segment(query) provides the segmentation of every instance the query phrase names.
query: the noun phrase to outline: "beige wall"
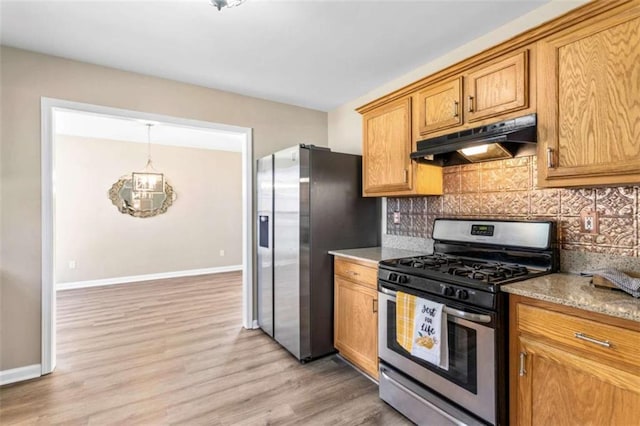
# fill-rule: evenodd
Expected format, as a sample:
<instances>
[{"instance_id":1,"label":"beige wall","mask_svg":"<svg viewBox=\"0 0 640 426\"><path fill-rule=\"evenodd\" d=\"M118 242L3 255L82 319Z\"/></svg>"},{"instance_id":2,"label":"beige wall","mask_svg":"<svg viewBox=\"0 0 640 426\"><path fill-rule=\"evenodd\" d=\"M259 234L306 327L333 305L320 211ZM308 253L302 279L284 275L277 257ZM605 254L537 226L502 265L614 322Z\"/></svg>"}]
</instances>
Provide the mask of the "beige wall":
<instances>
[{"instance_id":1,"label":"beige wall","mask_svg":"<svg viewBox=\"0 0 640 426\"><path fill-rule=\"evenodd\" d=\"M185 118L254 128L254 159L275 150L301 142L327 146L327 117L326 113L113 69L34 53L2 46L0 51L1 93L1 180L0 270L1 288L0 331L0 370L40 363L41 294L40 107L41 96Z\"/></svg>"},{"instance_id":2,"label":"beige wall","mask_svg":"<svg viewBox=\"0 0 640 426\"><path fill-rule=\"evenodd\" d=\"M56 236L55 283L62 283L236 265L242 264L242 153L159 145L152 148L154 167L163 173L178 195L177 199L165 214L149 218L136 218L119 212L107 196L107 191L116 180L126 173L143 169L147 149L146 144L68 136L56 136L56 184L55 230ZM76 269L68 268L71 260L76 261ZM226 255L220 256L220 250L224 250Z\"/></svg>"},{"instance_id":3,"label":"beige wall","mask_svg":"<svg viewBox=\"0 0 640 426\"><path fill-rule=\"evenodd\" d=\"M358 98L350 101L333 110L328 112L328 135L329 145L333 150L357 154L362 154L362 126L361 117L355 109L375 99L452 65L504 41L527 30L561 15L590 0L552 0L551 2L521 17L434 60L421 66L410 72L381 86Z\"/></svg>"}]
</instances>

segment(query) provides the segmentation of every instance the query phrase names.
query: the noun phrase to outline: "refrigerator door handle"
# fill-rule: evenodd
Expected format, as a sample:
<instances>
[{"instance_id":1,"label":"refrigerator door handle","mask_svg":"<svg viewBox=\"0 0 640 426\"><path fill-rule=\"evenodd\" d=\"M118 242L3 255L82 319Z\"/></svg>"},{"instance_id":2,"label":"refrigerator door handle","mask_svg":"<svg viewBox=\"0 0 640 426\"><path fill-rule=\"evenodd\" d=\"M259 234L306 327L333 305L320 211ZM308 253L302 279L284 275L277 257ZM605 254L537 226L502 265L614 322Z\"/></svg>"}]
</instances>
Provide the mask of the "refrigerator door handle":
<instances>
[{"instance_id":1,"label":"refrigerator door handle","mask_svg":"<svg viewBox=\"0 0 640 426\"><path fill-rule=\"evenodd\" d=\"M259 247L269 248L270 244L269 237L269 224L270 220L268 215L259 215Z\"/></svg>"}]
</instances>

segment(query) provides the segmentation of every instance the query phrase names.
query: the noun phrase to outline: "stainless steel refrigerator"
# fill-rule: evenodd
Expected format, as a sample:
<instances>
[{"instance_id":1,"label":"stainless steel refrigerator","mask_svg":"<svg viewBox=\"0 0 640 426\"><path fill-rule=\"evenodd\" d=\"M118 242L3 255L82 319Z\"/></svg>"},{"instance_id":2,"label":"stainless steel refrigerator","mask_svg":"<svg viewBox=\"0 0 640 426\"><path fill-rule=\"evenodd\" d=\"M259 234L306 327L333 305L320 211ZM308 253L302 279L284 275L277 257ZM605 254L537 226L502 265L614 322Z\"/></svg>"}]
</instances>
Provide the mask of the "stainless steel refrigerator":
<instances>
[{"instance_id":1,"label":"stainless steel refrigerator","mask_svg":"<svg viewBox=\"0 0 640 426\"><path fill-rule=\"evenodd\" d=\"M261 328L301 361L307 361L333 352L333 262L328 250L375 246L379 244L379 201L373 198L363 198L361 182L362 170L361 156L332 152L326 148L301 145L282 150L257 161L257 232L258 322Z\"/></svg>"}]
</instances>

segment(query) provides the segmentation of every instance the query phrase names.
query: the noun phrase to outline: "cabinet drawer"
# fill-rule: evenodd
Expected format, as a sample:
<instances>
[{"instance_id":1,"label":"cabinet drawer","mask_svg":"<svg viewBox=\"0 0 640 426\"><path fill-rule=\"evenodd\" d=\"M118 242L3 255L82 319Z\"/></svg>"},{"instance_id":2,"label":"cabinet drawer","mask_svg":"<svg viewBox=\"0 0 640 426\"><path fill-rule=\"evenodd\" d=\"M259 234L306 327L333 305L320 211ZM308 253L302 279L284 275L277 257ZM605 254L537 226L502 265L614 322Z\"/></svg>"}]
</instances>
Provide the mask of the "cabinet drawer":
<instances>
[{"instance_id":1,"label":"cabinet drawer","mask_svg":"<svg viewBox=\"0 0 640 426\"><path fill-rule=\"evenodd\" d=\"M369 287L376 289L377 287L377 269L339 258L335 258L335 274L353 281L356 281Z\"/></svg>"},{"instance_id":2,"label":"cabinet drawer","mask_svg":"<svg viewBox=\"0 0 640 426\"><path fill-rule=\"evenodd\" d=\"M553 341L589 352L601 359L617 363L623 362L640 368L640 332L597 322L569 315L551 311L519 303L517 313L519 331L539 336Z\"/></svg>"}]
</instances>

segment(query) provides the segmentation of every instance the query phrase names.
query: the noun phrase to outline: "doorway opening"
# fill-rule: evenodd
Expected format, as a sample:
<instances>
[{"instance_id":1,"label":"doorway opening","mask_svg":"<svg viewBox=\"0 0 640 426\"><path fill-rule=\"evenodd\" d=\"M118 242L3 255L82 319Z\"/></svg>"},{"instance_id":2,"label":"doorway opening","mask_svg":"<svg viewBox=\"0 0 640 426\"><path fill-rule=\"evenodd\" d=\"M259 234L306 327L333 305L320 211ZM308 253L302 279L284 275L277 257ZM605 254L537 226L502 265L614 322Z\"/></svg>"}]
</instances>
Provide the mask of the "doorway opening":
<instances>
[{"instance_id":1,"label":"doorway opening","mask_svg":"<svg viewBox=\"0 0 640 426\"><path fill-rule=\"evenodd\" d=\"M252 252L252 130L247 128L53 99L43 97L42 104L42 336L42 375L54 371L56 363L56 289L76 288L195 275L242 269L242 327L254 328ZM169 219L186 226L185 202L194 202L194 174L186 177L170 167L167 171L167 183L175 184L176 201L164 215L153 218L134 218L120 213L107 195L111 182L103 189L104 173L114 174L113 183L121 176L143 168L147 156L148 142L147 124L153 124L152 142L154 161L160 171L168 165L167 159L180 157L176 150L192 155L196 150L203 157L209 153L220 152L222 157L237 158L226 163L239 163L241 182L234 190L241 189L241 200L234 213L240 219L242 232L241 245L228 254L226 248L215 249L203 238L201 251L215 251L208 254L222 265L205 266L206 260L185 256L170 261L158 259L162 270L154 272L152 266L133 263L133 268L121 268L117 265L126 263L126 252L123 259L110 259L113 269L94 263L89 259L78 260L83 254L78 245L104 243L103 252L113 253L113 257L117 257L116 248L109 249L109 238L93 234L94 241L83 241L87 233L82 231L82 226L89 230L91 214L99 203L103 220L115 221L114 227L130 226L137 221L145 222L147 234L150 227L166 226ZM73 162L69 160L89 146L104 150L99 154L95 152L82 158L95 164L95 171L86 175L93 167L84 167L85 175L78 183L78 173L72 174ZM85 221L73 223L58 220L57 213L71 209L83 209ZM129 155L117 156L119 147L134 147L136 165L130 164ZM130 255L140 237L130 228L123 233L131 238ZM95 160L110 155L121 160L114 166L113 162ZM55 240L60 229L72 244ZM57 168L56 159L66 161L65 168ZM62 184L74 186L75 191L62 190ZM235 256L236 261L224 262L223 256ZM200 183L216 177L202 176ZM181 232L174 232L174 238L181 238ZM213 211L208 220L216 221ZM138 151L144 152L143 158L139 158ZM208 170L201 167L201 174ZM96 183L93 190L90 182Z\"/></svg>"}]
</instances>

